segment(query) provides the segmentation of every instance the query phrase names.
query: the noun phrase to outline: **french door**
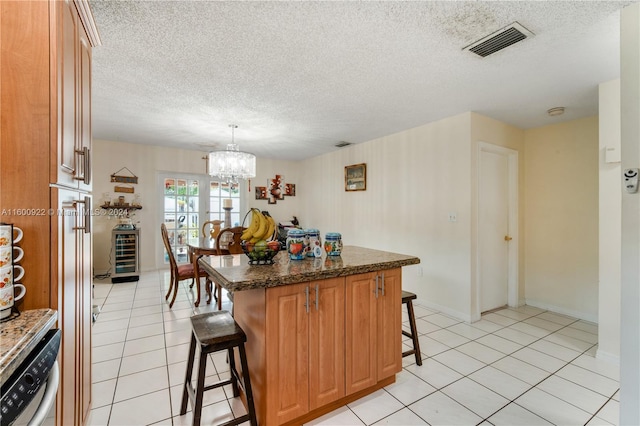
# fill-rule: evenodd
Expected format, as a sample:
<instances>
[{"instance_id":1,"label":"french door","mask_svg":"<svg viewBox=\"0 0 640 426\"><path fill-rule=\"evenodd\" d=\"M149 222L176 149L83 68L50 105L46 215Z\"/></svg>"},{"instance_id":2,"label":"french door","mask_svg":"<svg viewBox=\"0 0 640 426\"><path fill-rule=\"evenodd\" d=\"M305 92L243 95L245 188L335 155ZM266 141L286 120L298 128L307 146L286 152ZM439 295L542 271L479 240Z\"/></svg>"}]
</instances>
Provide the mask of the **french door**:
<instances>
[{"instance_id":1,"label":"french door","mask_svg":"<svg viewBox=\"0 0 640 426\"><path fill-rule=\"evenodd\" d=\"M166 225L172 250L178 263L188 263L188 244L198 244L202 231L201 226L208 220L225 220L225 212L223 208L223 200L232 199L231 222L230 227L240 223L240 216L241 202L238 187L225 182L219 182L206 175L173 174L164 173L160 175L160 196L162 208L162 220ZM170 262L164 246L161 252L164 265ZM225 222L224 227L228 226ZM158 240L161 245L162 241Z\"/></svg>"}]
</instances>

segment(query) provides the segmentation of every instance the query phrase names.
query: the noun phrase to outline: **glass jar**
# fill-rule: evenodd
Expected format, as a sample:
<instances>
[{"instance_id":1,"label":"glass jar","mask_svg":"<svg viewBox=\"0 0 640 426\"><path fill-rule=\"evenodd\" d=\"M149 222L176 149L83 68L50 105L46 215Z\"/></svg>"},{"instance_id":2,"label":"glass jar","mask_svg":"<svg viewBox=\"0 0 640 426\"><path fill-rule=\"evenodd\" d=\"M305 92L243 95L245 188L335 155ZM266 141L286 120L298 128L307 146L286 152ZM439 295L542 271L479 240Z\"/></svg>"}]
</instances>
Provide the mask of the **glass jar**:
<instances>
[{"instance_id":1,"label":"glass jar","mask_svg":"<svg viewBox=\"0 0 640 426\"><path fill-rule=\"evenodd\" d=\"M341 234L332 232L325 235L324 249L328 256L341 256L342 246Z\"/></svg>"},{"instance_id":2,"label":"glass jar","mask_svg":"<svg viewBox=\"0 0 640 426\"><path fill-rule=\"evenodd\" d=\"M305 250L306 256L311 258L316 257L321 257L322 253L320 234L319 229L305 229Z\"/></svg>"},{"instance_id":3,"label":"glass jar","mask_svg":"<svg viewBox=\"0 0 640 426\"><path fill-rule=\"evenodd\" d=\"M304 250L305 246L305 232L301 229L293 228L288 230L287 238L286 243L288 253L291 260L301 260L305 258L305 254Z\"/></svg>"}]
</instances>

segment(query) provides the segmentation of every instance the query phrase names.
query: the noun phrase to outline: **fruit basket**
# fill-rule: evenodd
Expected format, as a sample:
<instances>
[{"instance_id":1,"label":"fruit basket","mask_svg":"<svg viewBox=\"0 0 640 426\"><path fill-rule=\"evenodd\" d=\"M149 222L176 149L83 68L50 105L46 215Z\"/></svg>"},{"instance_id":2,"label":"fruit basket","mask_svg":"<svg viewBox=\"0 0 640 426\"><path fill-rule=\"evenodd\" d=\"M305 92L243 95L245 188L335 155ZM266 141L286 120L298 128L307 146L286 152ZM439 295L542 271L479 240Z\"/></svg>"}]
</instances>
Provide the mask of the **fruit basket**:
<instances>
[{"instance_id":1,"label":"fruit basket","mask_svg":"<svg viewBox=\"0 0 640 426\"><path fill-rule=\"evenodd\" d=\"M267 243L264 241L260 241L256 243L252 243L248 241L242 241L241 246L244 252L250 260L249 261L249 265L264 265L273 264L275 255L280 251L281 247L280 243L276 241L271 241ZM264 242L265 244L260 244Z\"/></svg>"},{"instance_id":2,"label":"fruit basket","mask_svg":"<svg viewBox=\"0 0 640 426\"><path fill-rule=\"evenodd\" d=\"M251 223L245 230L241 236L241 247L249 259L249 265L258 265L273 264L275 255L282 249L280 242L273 240L275 232L275 222L268 212L263 212L252 207L243 219L243 227L249 213L252 213Z\"/></svg>"}]
</instances>

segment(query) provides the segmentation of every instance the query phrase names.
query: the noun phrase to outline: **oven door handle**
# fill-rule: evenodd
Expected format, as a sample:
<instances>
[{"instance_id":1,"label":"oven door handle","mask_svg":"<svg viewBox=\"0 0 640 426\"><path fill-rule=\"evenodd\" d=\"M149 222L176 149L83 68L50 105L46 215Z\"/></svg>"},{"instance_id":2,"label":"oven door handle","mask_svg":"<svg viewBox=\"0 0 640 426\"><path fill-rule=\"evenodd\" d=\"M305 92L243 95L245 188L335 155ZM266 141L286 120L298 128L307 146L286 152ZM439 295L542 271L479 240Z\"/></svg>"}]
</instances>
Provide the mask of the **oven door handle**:
<instances>
[{"instance_id":1,"label":"oven door handle","mask_svg":"<svg viewBox=\"0 0 640 426\"><path fill-rule=\"evenodd\" d=\"M29 423L29 425L42 425L52 407L56 402L56 398L59 382L59 369L57 360L56 360L47 379L45 393L36 412Z\"/></svg>"}]
</instances>

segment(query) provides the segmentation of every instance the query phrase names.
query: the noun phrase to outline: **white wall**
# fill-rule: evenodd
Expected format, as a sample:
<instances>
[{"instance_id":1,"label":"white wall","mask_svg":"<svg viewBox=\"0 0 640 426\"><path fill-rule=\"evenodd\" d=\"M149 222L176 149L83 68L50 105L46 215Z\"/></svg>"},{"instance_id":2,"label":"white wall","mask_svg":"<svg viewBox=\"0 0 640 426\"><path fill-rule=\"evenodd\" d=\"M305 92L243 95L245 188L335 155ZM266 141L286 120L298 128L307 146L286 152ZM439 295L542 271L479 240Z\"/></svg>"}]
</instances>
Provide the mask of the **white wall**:
<instances>
[{"instance_id":1,"label":"white wall","mask_svg":"<svg viewBox=\"0 0 640 426\"><path fill-rule=\"evenodd\" d=\"M289 221L295 214L303 227L318 227L323 237L326 232L341 232L345 243L418 256L423 263L404 268L403 286L418 295L421 302L466 321L474 320L475 256L476 168L477 142L487 142L519 151L520 270L518 280L521 300L526 289L528 299L595 321L597 309L597 120L593 118L529 131L524 131L475 113L465 113L299 162L258 159L257 177L241 187L245 205L269 211L277 221ZM159 269L160 249L157 191L157 172L205 173L204 153L120 142L94 141L94 193L99 200L104 192L113 192L110 174L125 166L140 178L135 192L142 195L143 209L136 214L142 230L141 262L143 270ZM115 222L98 216L94 222L94 262L96 274L106 272L109 267L110 234ZM254 186L263 186L277 173L285 176L285 182L296 184L296 195L269 205L266 200L255 200ZM367 191L351 192L344 191L344 166L358 163L367 163ZM583 197L574 192L555 189L564 176L563 161L582 171L569 186L576 186ZM579 227L589 229L562 243L564 229L576 223L567 208L582 215L585 210L592 212ZM542 257L549 246L560 243L572 256L567 269L562 262ZM551 243L537 237L548 233L550 227L558 230ZM585 175L581 167L593 161L593 171ZM457 213L457 222L448 222L449 212ZM525 141L536 147L531 152ZM541 200L538 204L524 203L533 200ZM526 243L528 234L535 244ZM525 160L530 151L533 161ZM533 190L534 198L525 198ZM552 167L547 163L556 156ZM546 285L550 279L557 285Z\"/></svg>"},{"instance_id":2,"label":"white wall","mask_svg":"<svg viewBox=\"0 0 640 426\"><path fill-rule=\"evenodd\" d=\"M526 184L525 219L525 291L526 303L597 323L598 300L598 117L591 117L525 131L525 180Z\"/></svg>"},{"instance_id":3,"label":"white wall","mask_svg":"<svg viewBox=\"0 0 640 426\"><path fill-rule=\"evenodd\" d=\"M268 211L273 218L278 222L283 222L291 220L292 216L296 216L301 222L301 226L306 227L307 223L303 200L307 196L311 196L308 190L301 181L300 175L305 172L300 172L301 166L299 162L283 161L270 159L258 158L256 177L251 180L251 191L247 193L247 200L248 206ZM267 186L269 178L273 179L276 174L284 176L284 182L296 185L296 196L285 196L283 200L277 200L275 204L268 204L268 200L256 200L254 190L256 186Z\"/></svg>"},{"instance_id":4,"label":"white wall","mask_svg":"<svg viewBox=\"0 0 640 426\"><path fill-rule=\"evenodd\" d=\"M417 294L421 301L463 319L469 319L470 293L469 289L470 263L470 113L466 113L303 161L304 175L301 179L310 194L305 199L306 223L320 229L323 236L327 232L341 232L344 245L356 245L414 255L421 259L422 264L403 268L403 287ZM367 168L367 191L346 192L344 188L344 166L366 162ZM454 223L448 221L448 212L457 212L458 221Z\"/></svg>"},{"instance_id":5,"label":"white wall","mask_svg":"<svg viewBox=\"0 0 640 426\"><path fill-rule=\"evenodd\" d=\"M620 354L620 273L621 251L621 198L620 179L621 175L620 152L620 79L599 85L599 287L598 310L598 347L597 356L618 363ZM606 149L610 149L608 156Z\"/></svg>"},{"instance_id":6,"label":"white wall","mask_svg":"<svg viewBox=\"0 0 640 426\"><path fill-rule=\"evenodd\" d=\"M199 174L205 179L205 161L201 158L206 154L202 152L139 144L98 140L93 140L93 189L96 207L102 202L103 193L110 192L113 198L124 194L127 202L131 201L134 194L114 193L114 183L110 183L110 175L125 166L139 178L139 183L133 186L136 194L140 194L143 208L135 213L134 219L141 231L140 263L142 271L165 267L161 262L160 217L159 212L162 208L158 199L158 172L172 172L192 174ZM254 185L266 186L267 178L276 173L284 175L286 182L297 183L297 171L299 167L297 163L258 159L257 164L257 177L251 181L252 189L249 193L247 183L241 184L241 197L245 197L243 202L247 205L269 211L276 220L289 220L292 214L303 216L300 212L301 197L288 197L272 205L268 205L266 200L255 200ZM110 219L106 216L95 216L94 221L93 251L94 261L94 274L102 274L110 270L111 231L117 222L114 218ZM127 171L118 174L128 175ZM298 192L301 187L297 185Z\"/></svg>"},{"instance_id":7,"label":"white wall","mask_svg":"<svg viewBox=\"0 0 640 426\"><path fill-rule=\"evenodd\" d=\"M143 208L135 213L134 221L139 222L141 247L140 252L141 270L154 270L160 265L156 265L156 242L160 243L158 213L162 206L157 198L158 191L157 170L190 173L204 173L205 165L202 152L110 141L93 140L93 190L96 206L102 201L103 193L110 192L114 199L123 194L129 203L135 194L114 193L114 183L110 182L110 175L125 166L138 177L138 184L133 185L135 193L140 195ZM118 221L106 216L96 216L93 223L94 227L93 244L94 274L102 274L109 271L109 258L111 246L111 231ZM129 173L124 171L117 174L126 175Z\"/></svg>"},{"instance_id":8,"label":"white wall","mask_svg":"<svg viewBox=\"0 0 640 426\"><path fill-rule=\"evenodd\" d=\"M640 344L640 193L630 194L623 191L622 199L621 312L621 372L620 425L636 425L640 423ZM622 10L621 19L621 137L622 169L640 167L640 3L635 3Z\"/></svg>"}]
</instances>

